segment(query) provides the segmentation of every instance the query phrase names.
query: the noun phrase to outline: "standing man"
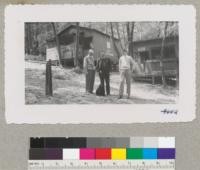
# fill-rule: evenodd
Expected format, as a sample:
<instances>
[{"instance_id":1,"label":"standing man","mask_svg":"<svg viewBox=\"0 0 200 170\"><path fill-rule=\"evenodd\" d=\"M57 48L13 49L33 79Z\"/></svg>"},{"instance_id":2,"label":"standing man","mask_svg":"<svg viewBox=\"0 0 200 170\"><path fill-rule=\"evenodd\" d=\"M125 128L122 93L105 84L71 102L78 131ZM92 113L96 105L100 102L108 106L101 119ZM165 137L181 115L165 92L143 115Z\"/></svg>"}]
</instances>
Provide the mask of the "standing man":
<instances>
[{"instance_id":1,"label":"standing man","mask_svg":"<svg viewBox=\"0 0 200 170\"><path fill-rule=\"evenodd\" d=\"M86 77L86 92L93 93L94 82L95 78L95 66L94 55L94 51L91 49L90 49L87 56L85 56L83 66Z\"/></svg>"},{"instance_id":2,"label":"standing man","mask_svg":"<svg viewBox=\"0 0 200 170\"><path fill-rule=\"evenodd\" d=\"M119 94L118 100L119 98L120 100L123 96L124 88L124 84L126 80L127 88L127 96L128 100L130 98L131 88L131 76L134 64L134 62L132 58L132 57L127 54L127 50L125 48L123 51L123 55L120 57L119 62L120 81Z\"/></svg>"},{"instance_id":3,"label":"standing man","mask_svg":"<svg viewBox=\"0 0 200 170\"><path fill-rule=\"evenodd\" d=\"M106 84L106 94L109 95L110 95L110 77L111 65L111 61L109 57L107 57L105 53L102 53L102 54L99 60L98 61L97 66L97 70L99 73L99 74L101 85L103 89L103 92L105 88L104 87L104 80Z\"/></svg>"}]
</instances>

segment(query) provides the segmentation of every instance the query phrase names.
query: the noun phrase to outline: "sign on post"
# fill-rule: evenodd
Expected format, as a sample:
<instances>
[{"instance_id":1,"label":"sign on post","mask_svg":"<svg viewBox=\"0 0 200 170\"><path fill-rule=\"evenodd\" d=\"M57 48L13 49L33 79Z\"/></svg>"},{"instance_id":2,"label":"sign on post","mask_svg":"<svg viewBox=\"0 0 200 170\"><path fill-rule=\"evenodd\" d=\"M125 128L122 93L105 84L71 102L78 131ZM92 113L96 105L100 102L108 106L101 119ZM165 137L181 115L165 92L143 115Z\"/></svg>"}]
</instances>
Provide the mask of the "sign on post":
<instances>
[{"instance_id":1,"label":"sign on post","mask_svg":"<svg viewBox=\"0 0 200 170\"><path fill-rule=\"evenodd\" d=\"M59 56L58 51L56 47L52 48L50 48L46 49L46 61L50 61L48 60L54 61L58 61L59 60Z\"/></svg>"}]
</instances>

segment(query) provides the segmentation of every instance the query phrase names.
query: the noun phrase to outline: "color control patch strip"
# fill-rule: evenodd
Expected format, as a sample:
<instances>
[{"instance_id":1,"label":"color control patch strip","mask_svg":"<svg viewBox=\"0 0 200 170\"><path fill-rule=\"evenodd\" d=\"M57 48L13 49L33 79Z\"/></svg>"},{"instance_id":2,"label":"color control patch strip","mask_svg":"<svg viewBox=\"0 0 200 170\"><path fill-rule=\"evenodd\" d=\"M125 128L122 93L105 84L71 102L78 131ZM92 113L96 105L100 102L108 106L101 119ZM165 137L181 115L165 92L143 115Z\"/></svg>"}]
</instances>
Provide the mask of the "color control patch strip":
<instances>
[{"instance_id":1,"label":"color control patch strip","mask_svg":"<svg viewBox=\"0 0 200 170\"><path fill-rule=\"evenodd\" d=\"M135 160L133 159L139 160L143 159L147 160L164 159L175 159L176 154L175 145L175 137L134 137L132 138L31 138L30 141L29 160Z\"/></svg>"}]
</instances>

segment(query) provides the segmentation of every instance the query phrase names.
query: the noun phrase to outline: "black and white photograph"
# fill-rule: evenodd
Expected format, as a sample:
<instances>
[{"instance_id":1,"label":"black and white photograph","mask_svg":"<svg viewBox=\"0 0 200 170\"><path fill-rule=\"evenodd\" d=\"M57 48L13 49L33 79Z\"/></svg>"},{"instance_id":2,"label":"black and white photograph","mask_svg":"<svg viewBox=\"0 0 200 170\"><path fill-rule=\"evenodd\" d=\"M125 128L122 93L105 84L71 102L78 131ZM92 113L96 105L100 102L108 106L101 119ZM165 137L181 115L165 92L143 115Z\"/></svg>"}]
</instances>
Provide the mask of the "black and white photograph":
<instances>
[{"instance_id":1,"label":"black and white photograph","mask_svg":"<svg viewBox=\"0 0 200 170\"><path fill-rule=\"evenodd\" d=\"M137 22L133 21L125 22L50 22L46 23L42 22L25 23L25 100L26 104L167 104L176 103L178 98L179 84L179 26L178 22L172 21Z\"/></svg>"},{"instance_id":2,"label":"black and white photograph","mask_svg":"<svg viewBox=\"0 0 200 170\"><path fill-rule=\"evenodd\" d=\"M195 118L195 103L196 41L196 32L195 28L196 16L195 8L189 5L115 5L9 5L5 10L5 93L6 119L8 123L120 123L169 122L190 121Z\"/></svg>"}]
</instances>

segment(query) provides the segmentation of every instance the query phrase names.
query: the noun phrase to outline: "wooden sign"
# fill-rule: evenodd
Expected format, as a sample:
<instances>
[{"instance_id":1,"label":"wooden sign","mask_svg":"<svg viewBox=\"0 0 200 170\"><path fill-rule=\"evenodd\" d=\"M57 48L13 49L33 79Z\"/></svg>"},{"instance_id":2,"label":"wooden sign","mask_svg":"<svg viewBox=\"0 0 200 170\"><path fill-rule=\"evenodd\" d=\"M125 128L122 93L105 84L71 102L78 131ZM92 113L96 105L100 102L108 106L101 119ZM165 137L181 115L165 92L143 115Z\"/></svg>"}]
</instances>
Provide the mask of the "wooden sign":
<instances>
[{"instance_id":1,"label":"wooden sign","mask_svg":"<svg viewBox=\"0 0 200 170\"><path fill-rule=\"evenodd\" d=\"M111 48L111 44L108 40L107 42L107 49L110 49Z\"/></svg>"},{"instance_id":2,"label":"wooden sign","mask_svg":"<svg viewBox=\"0 0 200 170\"><path fill-rule=\"evenodd\" d=\"M52 60L53 61L59 60L59 56L58 51L56 47L52 48L50 48L46 49L46 61Z\"/></svg>"}]
</instances>

